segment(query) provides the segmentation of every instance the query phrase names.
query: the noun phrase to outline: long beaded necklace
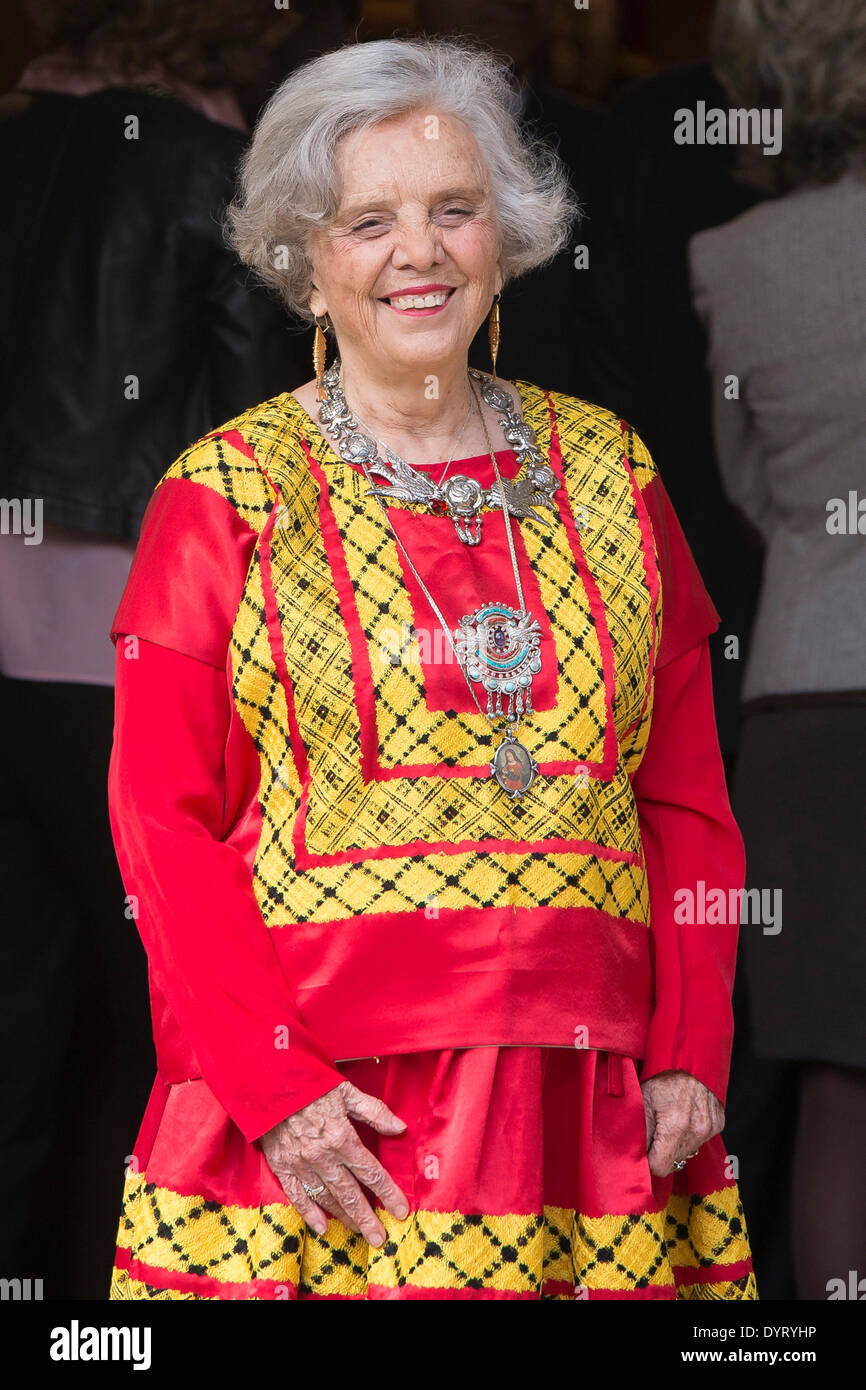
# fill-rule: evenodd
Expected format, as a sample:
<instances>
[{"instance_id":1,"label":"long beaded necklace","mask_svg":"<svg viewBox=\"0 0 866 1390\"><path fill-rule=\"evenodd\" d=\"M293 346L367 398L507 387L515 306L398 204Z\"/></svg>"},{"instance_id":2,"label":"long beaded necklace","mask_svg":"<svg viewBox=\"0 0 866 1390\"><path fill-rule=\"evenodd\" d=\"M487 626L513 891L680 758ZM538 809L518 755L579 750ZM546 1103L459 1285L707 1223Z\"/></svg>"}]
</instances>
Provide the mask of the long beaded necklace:
<instances>
[{"instance_id":1,"label":"long beaded necklace","mask_svg":"<svg viewBox=\"0 0 866 1390\"><path fill-rule=\"evenodd\" d=\"M504 736L490 763L490 774L512 799L525 794L538 774L538 764L518 738L521 715L532 713L531 690L533 677L541 671L540 625L527 610L518 566L505 487L495 456L475 383L470 376L472 395L480 417L495 476L506 532L519 609L495 601L484 604L472 614L462 617L453 635L439 606L418 571L389 516L386 499L391 489L373 488L368 458L357 457L393 536L450 645L479 713L487 718L495 730L505 721ZM480 683L487 692L487 708L483 709L473 686Z\"/></svg>"}]
</instances>

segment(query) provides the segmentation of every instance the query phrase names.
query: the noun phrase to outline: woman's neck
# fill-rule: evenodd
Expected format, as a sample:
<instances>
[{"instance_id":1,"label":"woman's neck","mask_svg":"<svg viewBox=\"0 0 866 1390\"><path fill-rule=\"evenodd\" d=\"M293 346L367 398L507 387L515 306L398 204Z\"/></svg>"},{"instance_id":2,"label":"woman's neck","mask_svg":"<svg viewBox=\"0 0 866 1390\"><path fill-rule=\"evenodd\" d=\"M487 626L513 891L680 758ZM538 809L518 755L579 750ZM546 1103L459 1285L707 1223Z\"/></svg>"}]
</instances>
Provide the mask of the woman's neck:
<instances>
[{"instance_id":1,"label":"woman's neck","mask_svg":"<svg viewBox=\"0 0 866 1390\"><path fill-rule=\"evenodd\" d=\"M342 384L348 406L359 422L400 454L405 452L412 463L436 462L450 454L462 429L461 452L483 440L483 431L470 389L466 358L439 367L435 373L422 368L388 368L379 373L371 372L368 365L343 357L342 362Z\"/></svg>"}]
</instances>

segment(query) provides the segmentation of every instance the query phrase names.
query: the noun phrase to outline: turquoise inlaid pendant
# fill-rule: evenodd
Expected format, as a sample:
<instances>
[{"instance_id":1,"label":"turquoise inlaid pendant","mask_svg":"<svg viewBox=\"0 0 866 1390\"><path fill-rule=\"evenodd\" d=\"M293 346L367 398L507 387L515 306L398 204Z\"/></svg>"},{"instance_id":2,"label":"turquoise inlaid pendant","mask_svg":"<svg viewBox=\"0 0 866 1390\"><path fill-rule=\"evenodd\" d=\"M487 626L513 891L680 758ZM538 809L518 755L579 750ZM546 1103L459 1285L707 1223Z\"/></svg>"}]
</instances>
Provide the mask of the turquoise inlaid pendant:
<instances>
[{"instance_id":1,"label":"turquoise inlaid pendant","mask_svg":"<svg viewBox=\"0 0 866 1390\"><path fill-rule=\"evenodd\" d=\"M491 603L483 606L474 613L462 617L454 635L456 653L468 677L483 686L487 693L487 715L512 719L532 712L531 688L533 678L541 669L540 642L541 626L528 612L521 612L501 603Z\"/></svg>"}]
</instances>

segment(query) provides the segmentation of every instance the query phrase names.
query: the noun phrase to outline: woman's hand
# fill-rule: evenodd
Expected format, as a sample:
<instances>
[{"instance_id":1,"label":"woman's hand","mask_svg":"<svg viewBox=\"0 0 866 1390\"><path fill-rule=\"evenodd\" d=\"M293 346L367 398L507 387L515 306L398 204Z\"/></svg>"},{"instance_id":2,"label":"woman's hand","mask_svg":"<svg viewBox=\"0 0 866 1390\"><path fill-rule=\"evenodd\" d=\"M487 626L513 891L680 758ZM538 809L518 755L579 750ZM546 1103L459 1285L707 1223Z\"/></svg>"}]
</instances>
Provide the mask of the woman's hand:
<instances>
[{"instance_id":1,"label":"woman's hand","mask_svg":"<svg viewBox=\"0 0 866 1390\"><path fill-rule=\"evenodd\" d=\"M269 1166L300 1215L318 1234L325 1234L328 1212L375 1247L384 1243L386 1233L361 1189L361 1183L380 1198L382 1205L398 1219L406 1218L410 1203L387 1172L364 1145L350 1121L350 1117L363 1121L381 1134L399 1135L407 1126L381 1101L345 1081L274 1127L259 1140ZM315 1189L324 1184L326 1190L313 1200L302 1185Z\"/></svg>"},{"instance_id":2,"label":"woman's hand","mask_svg":"<svg viewBox=\"0 0 866 1390\"><path fill-rule=\"evenodd\" d=\"M674 1161L694 1156L700 1145L722 1130L725 1118L724 1109L715 1094L696 1078L686 1072L669 1070L660 1073L641 1084L646 1120L646 1138L650 1171L655 1176L665 1176L673 1171Z\"/></svg>"}]
</instances>

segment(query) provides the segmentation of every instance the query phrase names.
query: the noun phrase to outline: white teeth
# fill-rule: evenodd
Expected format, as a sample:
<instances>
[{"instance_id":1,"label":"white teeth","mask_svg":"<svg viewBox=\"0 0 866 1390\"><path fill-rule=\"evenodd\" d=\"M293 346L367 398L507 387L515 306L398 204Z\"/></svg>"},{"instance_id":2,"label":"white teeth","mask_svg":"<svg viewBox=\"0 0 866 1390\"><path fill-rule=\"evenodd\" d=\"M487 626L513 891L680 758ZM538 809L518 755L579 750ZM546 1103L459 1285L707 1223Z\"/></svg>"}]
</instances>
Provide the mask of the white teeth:
<instances>
[{"instance_id":1,"label":"white teeth","mask_svg":"<svg viewBox=\"0 0 866 1390\"><path fill-rule=\"evenodd\" d=\"M449 292L439 292L423 295L395 297L390 298L391 305L399 309L419 309L442 306L449 298Z\"/></svg>"}]
</instances>

